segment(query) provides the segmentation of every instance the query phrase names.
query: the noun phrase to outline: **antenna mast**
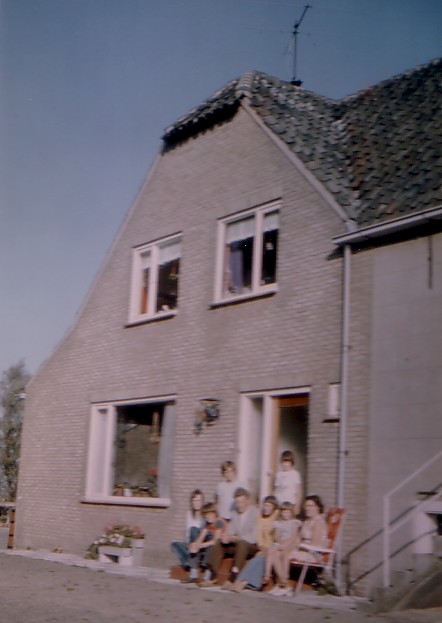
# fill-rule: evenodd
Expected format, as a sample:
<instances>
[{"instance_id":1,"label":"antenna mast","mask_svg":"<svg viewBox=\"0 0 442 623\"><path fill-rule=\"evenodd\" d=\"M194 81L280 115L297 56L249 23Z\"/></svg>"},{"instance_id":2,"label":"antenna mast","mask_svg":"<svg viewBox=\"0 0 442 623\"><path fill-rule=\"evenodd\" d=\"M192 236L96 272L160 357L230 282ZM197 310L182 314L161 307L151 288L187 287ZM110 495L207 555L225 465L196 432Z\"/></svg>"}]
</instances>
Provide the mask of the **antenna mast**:
<instances>
[{"instance_id":1,"label":"antenna mast","mask_svg":"<svg viewBox=\"0 0 442 623\"><path fill-rule=\"evenodd\" d=\"M296 75L297 61L297 39L299 28L308 9L313 7L309 4L305 5L301 16L299 20L295 22L293 30L294 48L294 67L293 78L290 83L295 86L301 86L302 82L301 80L297 79Z\"/></svg>"}]
</instances>

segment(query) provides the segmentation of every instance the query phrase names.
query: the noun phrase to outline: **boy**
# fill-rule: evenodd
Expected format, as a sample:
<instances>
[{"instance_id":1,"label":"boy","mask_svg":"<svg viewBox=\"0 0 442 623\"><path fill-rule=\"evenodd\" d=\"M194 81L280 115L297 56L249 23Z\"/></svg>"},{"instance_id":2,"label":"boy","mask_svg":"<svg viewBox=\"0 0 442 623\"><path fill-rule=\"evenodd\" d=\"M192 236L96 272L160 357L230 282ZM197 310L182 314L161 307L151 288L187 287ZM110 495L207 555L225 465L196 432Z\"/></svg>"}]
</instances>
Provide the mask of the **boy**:
<instances>
[{"instance_id":1,"label":"boy","mask_svg":"<svg viewBox=\"0 0 442 623\"><path fill-rule=\"evenodd\" d=\"M216 504L208 503L203 506L202 513L205 522L197 539L193 542L189 544L188 549L191 556L191 567L188 579L182 581L185 583L198 583L199 572L198 565L205 570L203 579L210 579L210 573L207 568L207 561L210 555L210 549L221 536L225 528L225 522L218 516Z\"/></svg>"},{"instance_id":2,"label":"boy","mask_svg":"<svg viewBox=\"0 0 442 623\"><path fill-rule=\"evenodd\" d=\"M280 468L276 475L274 486L274 493L280 505L285 502L289 502L294 505L295 515L299 514L301 508L302 496L302 482L300 472L294 468L295 461L293 452L287 450L281 453L280 464Z\"/></svg>"},{"instance_id":3,"label":"boy","mask_svg":"<svg viewBox=\"0 0 442 623\"><path fill-rule=\"evenodd\" d=\"M232 511L234 508L234 497L236 489L243 487L245 486L237 480L236 467L233 461L224 461L221 465L221 473L223 477L223 481L218 484L216 489L215 500L217 504L218 512L219 516L227 522L229 522L232 516Z\"/></svg>"}]
</instances>

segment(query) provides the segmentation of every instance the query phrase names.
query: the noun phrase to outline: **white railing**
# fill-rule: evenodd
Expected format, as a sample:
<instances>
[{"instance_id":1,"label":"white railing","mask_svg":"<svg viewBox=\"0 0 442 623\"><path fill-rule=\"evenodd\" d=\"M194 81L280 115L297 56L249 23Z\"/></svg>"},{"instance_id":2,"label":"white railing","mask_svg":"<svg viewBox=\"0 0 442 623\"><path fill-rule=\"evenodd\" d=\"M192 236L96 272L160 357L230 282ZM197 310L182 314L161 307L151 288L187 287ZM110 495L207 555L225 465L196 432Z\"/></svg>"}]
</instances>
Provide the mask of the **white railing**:
<instances>
[{"instance_id":1,"label":"white railing","mask_svg":"<svg viewBox=\"0 0 442 623\"><path fill-rule=\"evenodd\" d=\"M399 519L392 521L390 517L391 511L391 497L436 462L437 460L442 459L442 450L435 455L387 493L383 496L383 583L385 588L390 587L391 571L390 559L391 561L390 542L391 534L406 523L420 512L424 511L426 506L437 500L442 498L442 488L436 491L430 496L403 514Z\"/></svg>"}]
</instances>

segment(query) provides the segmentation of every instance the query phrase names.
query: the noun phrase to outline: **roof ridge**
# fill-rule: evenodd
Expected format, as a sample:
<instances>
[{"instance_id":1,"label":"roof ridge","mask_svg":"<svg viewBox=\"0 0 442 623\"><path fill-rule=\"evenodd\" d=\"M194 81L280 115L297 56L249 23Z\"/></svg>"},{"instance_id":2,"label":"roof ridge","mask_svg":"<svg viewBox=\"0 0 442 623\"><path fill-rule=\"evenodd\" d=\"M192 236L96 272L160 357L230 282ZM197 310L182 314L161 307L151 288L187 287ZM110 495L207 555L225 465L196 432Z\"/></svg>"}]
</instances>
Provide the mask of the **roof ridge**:
<instances>
[{"instance_id":1,"label":"roof ridge","mask_svg":"<svg viewBox=\"0 0 442 623\"><path fill-rule=\"evenodd\" d=\"M403 71L379 82L374 83L368 86L335 101L344 102L364 96L369 91L380 90L397 81L416 74L442 62L442 57L438 57L420 65Z\"/></svg>"},{"instance_id":2,"label":"roof ridge","mask_svg":"<svg viewBox=\"0 0 442 623\"><path fill-rule=\"evenodd\" d=\"M248 70L237 79L236 90L236 94L239 98L246 97L250 98L253 93L253 85L256 76L258 72L254 70Z\"/></svg>"}]
</instances>

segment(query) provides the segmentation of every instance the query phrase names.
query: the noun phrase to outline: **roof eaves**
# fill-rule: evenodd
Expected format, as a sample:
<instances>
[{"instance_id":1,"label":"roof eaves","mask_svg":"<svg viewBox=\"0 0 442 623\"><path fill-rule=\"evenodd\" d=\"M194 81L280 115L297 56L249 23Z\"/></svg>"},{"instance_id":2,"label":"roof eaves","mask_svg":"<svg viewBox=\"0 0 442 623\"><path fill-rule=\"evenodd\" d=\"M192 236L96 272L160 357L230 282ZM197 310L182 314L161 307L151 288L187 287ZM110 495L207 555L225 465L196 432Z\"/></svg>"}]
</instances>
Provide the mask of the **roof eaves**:
<instances>
[{"instance_id":1,"label":"roof eaves","mask_svg":"<svg viewBox=\"0 0 442 623\"><path fill-rule=\"evenodd\" d=\"M368 225L346 233L334 237L333 242L338 246L359 243L389 235L414 228L420 225L438 221L442 221L442 206L438 205L431 208L427 209L415 214L408 214L379 223Z\"/></svg>"}]
</instances>

